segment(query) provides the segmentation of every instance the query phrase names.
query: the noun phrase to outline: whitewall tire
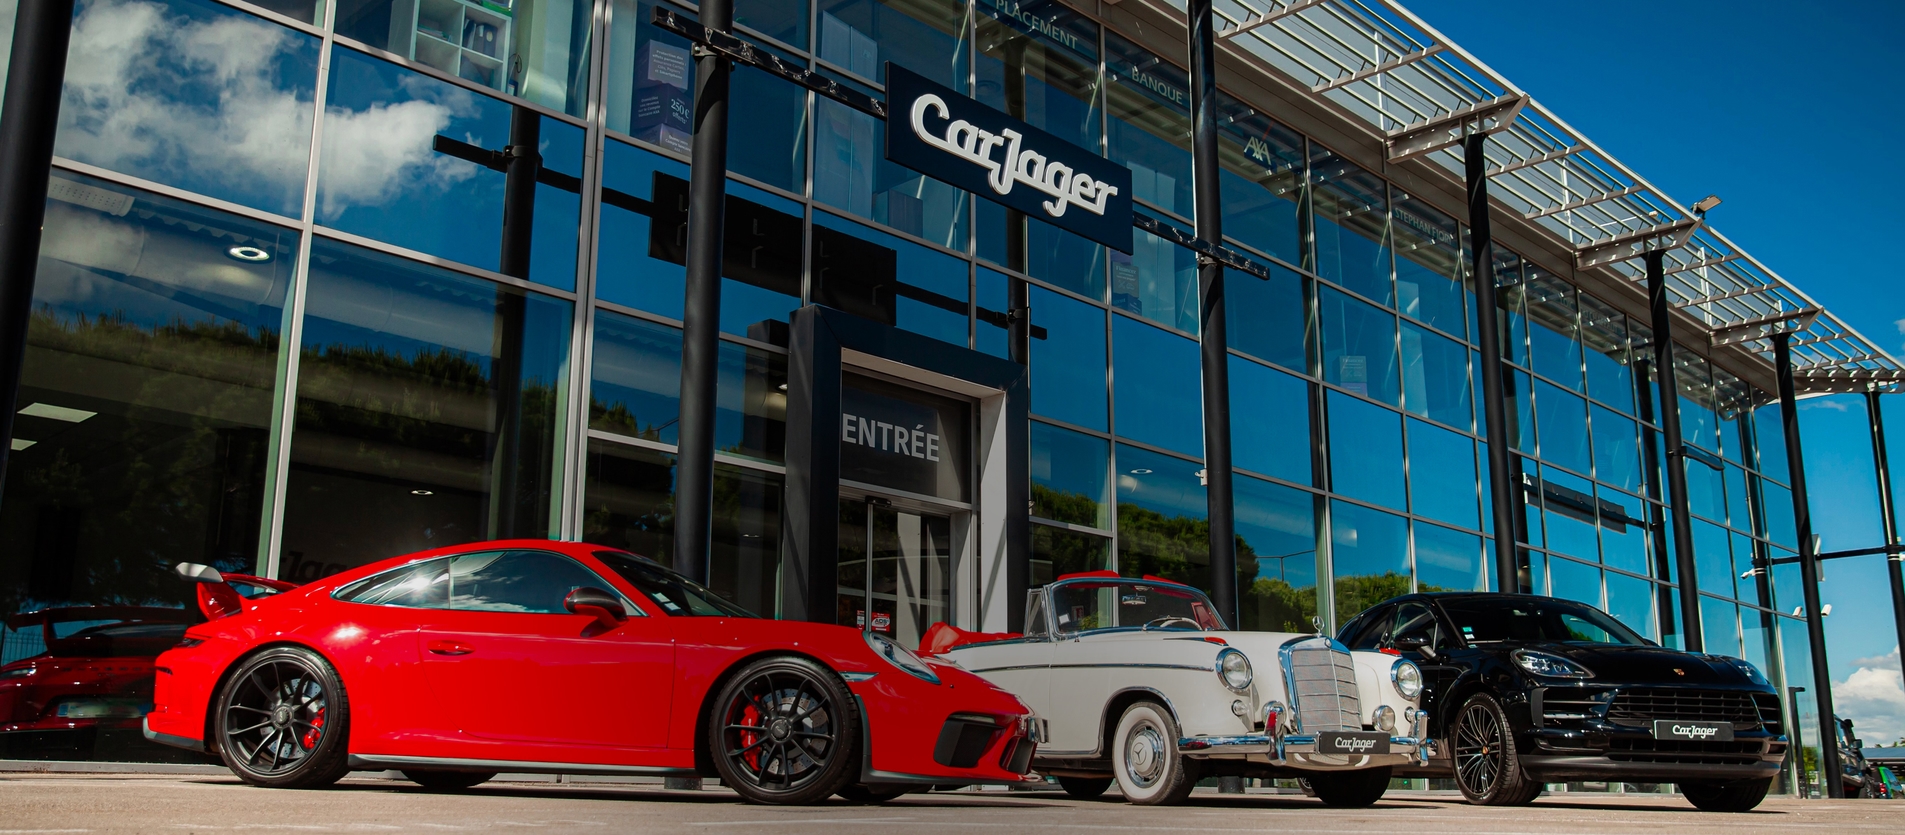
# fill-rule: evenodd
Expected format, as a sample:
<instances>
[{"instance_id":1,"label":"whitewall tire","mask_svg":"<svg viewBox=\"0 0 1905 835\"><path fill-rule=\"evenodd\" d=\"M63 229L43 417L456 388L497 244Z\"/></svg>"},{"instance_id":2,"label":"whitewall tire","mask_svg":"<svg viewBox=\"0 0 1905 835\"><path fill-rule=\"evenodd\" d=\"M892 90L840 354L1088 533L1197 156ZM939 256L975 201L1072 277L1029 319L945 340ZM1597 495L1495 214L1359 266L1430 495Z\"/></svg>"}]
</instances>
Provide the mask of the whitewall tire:
<instances>
[{"instance_id":1,"label":"whitewall tire","mask_svg":"<svg viewBox=\"0 0 1905 835\"><path fill-rule=\"evenodd\" d=\"M1179 803L1188 797L1197 780L1195 763L1183 757L1178 750L1179 727L1171 713L1157 702L1140 701L1127 708L1120 720L1113 738L1112 750L1115 781L1127 801L1141 805L1166 805Z\"/></svg>"}]
</instances>

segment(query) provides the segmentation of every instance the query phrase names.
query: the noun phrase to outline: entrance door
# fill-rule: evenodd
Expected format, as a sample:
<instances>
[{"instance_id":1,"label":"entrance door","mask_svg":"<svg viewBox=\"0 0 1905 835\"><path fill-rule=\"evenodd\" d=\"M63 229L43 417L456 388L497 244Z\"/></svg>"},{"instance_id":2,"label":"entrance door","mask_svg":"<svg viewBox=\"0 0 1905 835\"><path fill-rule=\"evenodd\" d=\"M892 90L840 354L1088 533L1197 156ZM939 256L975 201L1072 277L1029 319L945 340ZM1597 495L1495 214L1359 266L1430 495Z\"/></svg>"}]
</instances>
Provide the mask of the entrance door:
<instances>
[{"instance_id":1,"label":"entrance door","mask_svg":"<svg viewBox=\"0 0 1905 835\"><path fill-rule=\"evenodd\" d=\"M917 647L923 633L934 623L952 620L954 516L921 507L895 505L893 501L875 495L842 498L839 519L840 550L837 623L880 633L909 648Z\"/></svg>"}]
</instances>

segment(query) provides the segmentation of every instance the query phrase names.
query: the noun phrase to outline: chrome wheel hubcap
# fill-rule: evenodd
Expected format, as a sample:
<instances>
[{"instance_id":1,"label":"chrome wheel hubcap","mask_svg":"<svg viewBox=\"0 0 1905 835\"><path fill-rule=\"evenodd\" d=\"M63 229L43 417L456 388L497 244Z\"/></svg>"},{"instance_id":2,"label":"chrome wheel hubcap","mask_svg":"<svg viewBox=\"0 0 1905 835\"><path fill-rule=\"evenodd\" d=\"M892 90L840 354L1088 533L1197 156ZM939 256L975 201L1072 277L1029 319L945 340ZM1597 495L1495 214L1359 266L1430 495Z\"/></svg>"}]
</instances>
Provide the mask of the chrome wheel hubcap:
<instances>
[{"instance_id":1,"label":"chrome wheel hubcap","mask_svg":"<svg viewBox=\"0 0 1905 835\"><path fill-rule=\"evenodd\" d=\"M1156 783L1163 771L1166 760L1162 737L1154 726L1146 725L1139 728L1130 738L1126 752L1126 771L1131 780L1140 787L1148 787Z\"/></svg>"}]
</instances>

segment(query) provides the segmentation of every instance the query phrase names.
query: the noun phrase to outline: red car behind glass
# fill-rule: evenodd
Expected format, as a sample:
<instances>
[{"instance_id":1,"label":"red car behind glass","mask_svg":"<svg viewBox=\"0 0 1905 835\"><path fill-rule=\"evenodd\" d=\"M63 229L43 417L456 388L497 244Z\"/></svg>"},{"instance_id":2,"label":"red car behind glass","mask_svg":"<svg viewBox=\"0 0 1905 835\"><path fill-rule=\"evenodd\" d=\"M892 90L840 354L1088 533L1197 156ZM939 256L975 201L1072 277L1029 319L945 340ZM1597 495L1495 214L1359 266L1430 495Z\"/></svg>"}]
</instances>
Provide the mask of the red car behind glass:
<instances>
[{"instance_id":1,"label":"red car behind glass","mask_svg":"<svg viewBox=\"0 0 1905 835\"><path fill-rule=\"evenodd\" d=\"M428 788L468 788L502 771L718 777L744 797L755 802L810 803L836 793L855 800L881 800L930 784L1024 783L1034 747L1034 718L1017 698L956 667L918 657L882 637L838 626L760 619L653 561L622 551L578 543L521 540L464 545L385 560L257 601L224 594L217 571L181 565L181 573L201 583L200 603L212 620L189 629L179 646L158 657L154 709L146 718L145 736L156 741L218 754L241 779L263 786L311 787L329 784L353 769L397 769Z\"/></svg>"},{"instance_id":2,"label":"red car behind glass","mask_svg":"<svg viewBox=\"0 0 1905 835\"><path fill-rule=\"evenodd\" d=\"M10 740L21 737L48 738L117 727L134 728L152 700L153 658L177 643L196 613L155 607L98 606L57 608L17 614L6 619L7 626L18 631L40 626L45 652L0 667L0 736Z\"/></svg>"}]
</instances>

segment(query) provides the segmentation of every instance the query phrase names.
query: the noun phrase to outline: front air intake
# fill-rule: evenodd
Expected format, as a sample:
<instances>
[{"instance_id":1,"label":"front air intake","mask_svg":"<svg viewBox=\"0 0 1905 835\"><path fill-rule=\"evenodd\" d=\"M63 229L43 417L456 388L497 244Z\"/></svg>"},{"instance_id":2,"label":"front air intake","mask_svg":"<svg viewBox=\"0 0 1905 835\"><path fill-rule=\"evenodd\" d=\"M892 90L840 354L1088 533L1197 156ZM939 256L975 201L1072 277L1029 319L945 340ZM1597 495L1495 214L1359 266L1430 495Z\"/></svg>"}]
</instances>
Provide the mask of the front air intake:
<instances>
[{"instance_id":1,"label":"front air intake","mask_svg":"<svg viewBox=\"0 0 1905 835\"><path fill-rule=\"evenodd\" d=\"M967 769L976 767L992 744L1000 728L989 719L956 715L946 721L935 747L934 761L941 765L954 768Z\"/></svg>"}]
</instances>

